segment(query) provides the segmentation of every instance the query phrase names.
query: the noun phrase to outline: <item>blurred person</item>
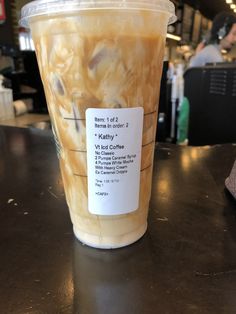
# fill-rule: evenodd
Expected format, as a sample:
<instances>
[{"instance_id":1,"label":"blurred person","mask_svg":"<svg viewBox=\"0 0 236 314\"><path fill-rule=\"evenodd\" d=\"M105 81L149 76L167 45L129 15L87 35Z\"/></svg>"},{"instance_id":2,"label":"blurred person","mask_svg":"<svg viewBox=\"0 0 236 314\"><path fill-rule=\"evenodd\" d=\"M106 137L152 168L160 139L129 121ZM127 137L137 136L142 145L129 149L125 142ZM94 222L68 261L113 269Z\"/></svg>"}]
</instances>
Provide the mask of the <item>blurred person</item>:
<instances>
[{"instance_id":1,"label":"blurred person","mask_svg":"<svg viewBox=\"0 0 236 314\"><path fill-rule=\"evenodd\" d=\"M228 52L232 49L233 46L236 42L236 18L235 14L226 12L220 13L214 18L210 34L210 38L208 43L203 47L201 44L198 48L195 55L190 59L189 67L198 67L206 65L208 63L216 63L224 61L221 50L224 50Z\"/></svg>"}]
</instances>

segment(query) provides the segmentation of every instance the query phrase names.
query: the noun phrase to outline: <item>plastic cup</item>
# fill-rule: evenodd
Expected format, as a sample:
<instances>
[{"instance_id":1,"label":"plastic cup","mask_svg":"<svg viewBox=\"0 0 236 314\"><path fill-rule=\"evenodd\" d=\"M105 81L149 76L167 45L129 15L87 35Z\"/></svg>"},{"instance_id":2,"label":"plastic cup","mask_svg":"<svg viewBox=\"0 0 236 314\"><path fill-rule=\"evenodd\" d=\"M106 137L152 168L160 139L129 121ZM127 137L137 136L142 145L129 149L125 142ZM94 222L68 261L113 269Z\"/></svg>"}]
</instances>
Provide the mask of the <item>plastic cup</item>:
<instances>
[{"instance_id":1,"label":"plastic cup","mask_svg":"<svg viewBox=\"0 0 236 314\"><path fill-rule=\"evenodd\" d=\"M151 193L153 160L155 143L158 103L167 25L175 20L173 4L169 0L141 1L114 1L38 0L25 5L22 10L21 25L30 27L45 92L54 135L56 143L65 192L75 235L80 241L90 246L100 248L116 248L128 245L138 240L147 230L147 218Z\"/></svg>"}]
</instances>

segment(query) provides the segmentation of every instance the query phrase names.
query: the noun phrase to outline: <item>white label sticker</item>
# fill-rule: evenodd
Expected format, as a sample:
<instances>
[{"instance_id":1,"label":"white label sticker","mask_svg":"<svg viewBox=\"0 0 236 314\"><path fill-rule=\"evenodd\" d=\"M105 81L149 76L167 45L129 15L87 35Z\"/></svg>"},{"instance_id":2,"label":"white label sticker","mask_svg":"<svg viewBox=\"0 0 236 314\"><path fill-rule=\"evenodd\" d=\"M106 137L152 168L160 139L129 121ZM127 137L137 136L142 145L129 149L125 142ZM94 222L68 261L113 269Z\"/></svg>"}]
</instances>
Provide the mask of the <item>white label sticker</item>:
<instances>
[{"instance_id":1,"label":"white label sticker","mask_svg":"<svg viewBox=\"0 0 236 314\"><path fill-rule=\"evenodd\" d=\"M116 215L125 214L137 210L139 206L139 195L140 181L143 117L143 108L139 107L138 108L116 109L86 109L87 160L88 178L88 202L89 210L92 214L103 215Z\"/></svg>"}]
</instances>

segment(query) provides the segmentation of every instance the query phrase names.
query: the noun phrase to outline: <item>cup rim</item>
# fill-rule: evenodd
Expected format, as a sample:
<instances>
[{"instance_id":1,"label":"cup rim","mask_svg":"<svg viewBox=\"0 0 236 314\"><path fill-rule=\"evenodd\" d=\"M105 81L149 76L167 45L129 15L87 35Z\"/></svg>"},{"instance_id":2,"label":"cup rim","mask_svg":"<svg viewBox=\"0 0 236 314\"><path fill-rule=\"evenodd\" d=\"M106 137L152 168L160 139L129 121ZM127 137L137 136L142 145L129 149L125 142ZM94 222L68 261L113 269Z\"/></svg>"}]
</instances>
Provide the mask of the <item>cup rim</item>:
<instances>
[{"instance_id":1,"label":"cup rim","mask_svg":"<svg viewBox=\"0 0 236 314\"><path fill-rule=\"evenodd\" d=\"M29 19L33 17L49 15L50 14L57 15L62 13L71 12L75 13L75 12L87 10L108 9L116 9L143 10L160 12L164 12L169 15L168 24L172 24L176 21L175 10L175 6L171 1L167 0L101 0L39 0L35 0L25 5L21 10L21 16L19 24L24 27L29 28Z\"/></svg>"}]
</instances>

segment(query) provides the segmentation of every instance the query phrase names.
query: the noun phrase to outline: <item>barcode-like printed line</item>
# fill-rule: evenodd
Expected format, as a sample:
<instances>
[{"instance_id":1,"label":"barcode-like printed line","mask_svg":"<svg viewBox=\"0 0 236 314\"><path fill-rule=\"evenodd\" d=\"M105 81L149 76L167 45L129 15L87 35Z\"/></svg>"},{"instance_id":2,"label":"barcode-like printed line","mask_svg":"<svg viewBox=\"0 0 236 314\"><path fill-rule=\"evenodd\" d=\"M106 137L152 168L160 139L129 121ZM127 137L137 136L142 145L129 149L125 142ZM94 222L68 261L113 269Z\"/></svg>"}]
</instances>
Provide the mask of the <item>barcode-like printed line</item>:
<instances>
[{"instance_id":1,"label":"barcode-like printed line","mask_svg":"<svg viewBox=\"0 0 236 314\"><path fill-rule=\"evenodd\" d=\"M66 120L77 121L84 121L87 119L77 118L64 117L62 118Z\"/></svg>"},{"instance_id":2,"label":"barcode-like printed line","mask_svg":"<svg viewBox=\"0 0 236 314\"><path fill-rule=\"evenodd\" d=\"M85 177L86 179L87 175L82 175L74 173L73 174L74 176L81 177Z\"/></svg>"},{"instance_id":3,"label":"barcode-like printed line","mask_svg":"<svg viewBox=\"0 0 236 314\"><path fill-rule=\"evenodd\" d=\"M71 149L68 150L72 152L86 153L88 152L85 150Z\"/></svg>"},{"instance_id":4,"label":"barcode-like printed line","mask_svg":"<svg viewBox=\"0 0 236 314\"><path fill-rule=\"evenodd\" d=\"M152 164L150 164L150 165L140 170L142 171L139 172L142 172L146 170L151 167L152 167Z\"/></svg>"},{"instance_id":5,"label":"barcode-like printed line","mask_svg":"<svg viewBox=\"0 0 236 314\"><path fill-rule=\"evenodd\" d=\"M146 144L142 145L142 148L147 146L155 142L154 141L153 139L152 141Z\"/></svg>"}]
</instances>

